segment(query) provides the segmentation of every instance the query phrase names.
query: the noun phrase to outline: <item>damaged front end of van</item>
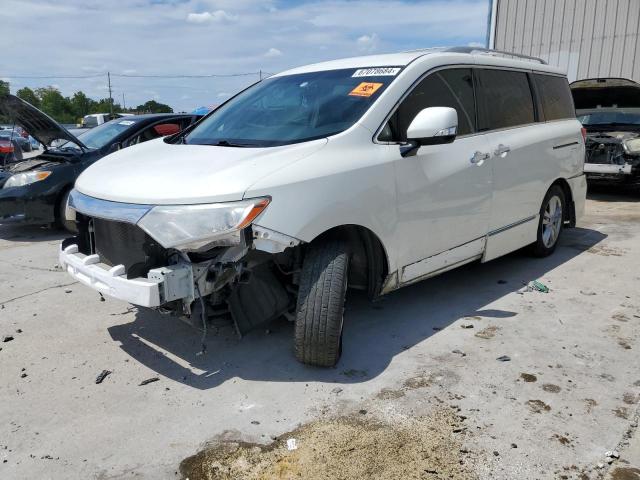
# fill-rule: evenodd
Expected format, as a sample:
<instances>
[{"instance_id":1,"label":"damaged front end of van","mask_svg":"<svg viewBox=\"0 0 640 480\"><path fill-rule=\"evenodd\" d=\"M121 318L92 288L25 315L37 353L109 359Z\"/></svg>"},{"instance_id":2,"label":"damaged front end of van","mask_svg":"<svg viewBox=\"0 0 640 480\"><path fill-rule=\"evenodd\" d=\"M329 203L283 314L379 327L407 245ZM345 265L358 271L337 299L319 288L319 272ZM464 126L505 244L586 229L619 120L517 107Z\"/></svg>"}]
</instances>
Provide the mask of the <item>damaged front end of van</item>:
<instances>
[{"instance_id":1,"label":"damaged front end of van","mask_svg":"<svg viewBox=\"0 0 640 480\"><path fill-rule=\"evenodd\" d=\"M299 270L299 240L260 226L255 222L270 204L269 196L232 202L188 205L145 205L99 200L74 190L70 196L69 207L75 214L79 234L62 242L59 257L60 265L76 279L101 293L140 306L171 313L198 325L210 316L231 316L240 335L281 315L290 316L295 308L295 272Z\"/></svg>"}]
</instances>

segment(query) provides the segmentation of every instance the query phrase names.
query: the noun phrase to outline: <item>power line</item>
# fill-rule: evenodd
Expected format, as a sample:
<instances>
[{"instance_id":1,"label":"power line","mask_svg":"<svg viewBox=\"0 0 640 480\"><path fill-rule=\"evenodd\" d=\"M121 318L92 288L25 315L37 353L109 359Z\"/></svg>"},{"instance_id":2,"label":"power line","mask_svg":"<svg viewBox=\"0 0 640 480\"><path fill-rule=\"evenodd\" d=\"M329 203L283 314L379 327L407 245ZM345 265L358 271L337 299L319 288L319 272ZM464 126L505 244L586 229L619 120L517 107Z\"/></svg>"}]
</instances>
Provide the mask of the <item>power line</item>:
<instances>
[{"instance_id":1,"label":"power line","mask_svg":"<svg viewBox=\"0 0 640 480\"><path fill-rule=\"evenodd\" d=\"M251 72L224 74L206 74L192 75L148 74L119 74L115 73L109 74L113 77L134 78L153 78L174 79L197 78L225 78L251 76L257 76L261 77L273 75L262 70L255 72ZM1 74L1 76L13 79L78 79L97 78L106 76L110 73L108 72L86 75L23 75Z\"/></svg>"}]
</instances>

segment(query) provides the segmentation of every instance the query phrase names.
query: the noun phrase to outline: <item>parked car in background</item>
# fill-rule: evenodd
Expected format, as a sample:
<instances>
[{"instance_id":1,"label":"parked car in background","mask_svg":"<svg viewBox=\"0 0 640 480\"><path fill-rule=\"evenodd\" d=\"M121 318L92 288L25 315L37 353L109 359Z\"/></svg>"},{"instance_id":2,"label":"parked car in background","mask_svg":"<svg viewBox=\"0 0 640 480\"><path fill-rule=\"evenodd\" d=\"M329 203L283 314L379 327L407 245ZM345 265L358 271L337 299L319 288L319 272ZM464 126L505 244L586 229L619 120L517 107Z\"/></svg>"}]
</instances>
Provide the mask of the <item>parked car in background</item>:
<instances>
[{"instance_id":1,"label":"parked car in background","mask_svg":"<svg viewBox=\"0 0 640 480\"><path fill-rule=\"evenodd\" d=\"M0 136L0 169L5 168L7 165L18 162L22 160L22 151L18 143L15 139Z\"/></svg>"},{"instance_id":2,"label":"parked car in background","mask_svg":"<svg viewBox=\"0 0 640 480\"><path fill-rule=\"evenodd\" d=\"M0 177L0 224L7 223L40 224L56 223L73 229L73 225L65 215L68 195L78 175L90 165L111 152L163 136L177 133L200 117L187 114L155 114L135 116L113 120L85 132L79 137L74 136L53 119L31 105L12 95L0 96L0 114L9 117L29 131L45 148L44 152L33 158L8 166ZM55 140L62 141L55 147L50 147Z\"/></svg>"},{"instance_id":3,"label":"parked car in background","mask_svg":"<svg viewBox=\"0 0 640 480\"><path fill-rule=\"evenodd\" d=\"M628 79L612 78L600 78L572 82L571 87L578 118L586 129L586 148L585 171L589 183L614 183L632 185L640 185L640 84Z\"/></svg>"},{"instance_id":4,"label":"parked car in background","mask_svg":"<svg viewBox=\"0 0 640 480\"><path fill-rule=\"evenodd\" d=\"M0 139L11 140L15 142L20 148L22 152L32 152L32 145L28 134L23 136L19 130L15 129L4 129L0 131Z\"/></svg>"},{"instance_id":5,"label":"parked car in background","mask_svg":"<svg viewBox=\"0 0 640 480\"><path fill-rule=\"evenodd\" d=\"M488 261L525 246L537 257L552 254L564 227L574 226L585 207L584 140L563 71L539 61L465 47L344 59L296 68L273 76L246 89L181 134L114 153L82 172L68 202L76 214L79 235L62 242L59 259L63 268L77 280L105 294L139 305L207 322L207 311L228 314L241 334L283 315L295 321L294 348L297 359L310 365L333 366L341 353L344 305L348 288L363 289L373 298L472 261Z\"/></svg>"},{"instance_id":6,"label":"parked car in background","mask_svg":"<svg viewBox=\"0 0 640 480\"><path fill-rule=\"evenodd\" d=\"M81 125L82 128L92 128L96 126L100 125L114 119L132 115L128 113L116 113L112 114L106 113L98 113L94 114L85 115L82 120Z\"/></svg>"}]
</instances>

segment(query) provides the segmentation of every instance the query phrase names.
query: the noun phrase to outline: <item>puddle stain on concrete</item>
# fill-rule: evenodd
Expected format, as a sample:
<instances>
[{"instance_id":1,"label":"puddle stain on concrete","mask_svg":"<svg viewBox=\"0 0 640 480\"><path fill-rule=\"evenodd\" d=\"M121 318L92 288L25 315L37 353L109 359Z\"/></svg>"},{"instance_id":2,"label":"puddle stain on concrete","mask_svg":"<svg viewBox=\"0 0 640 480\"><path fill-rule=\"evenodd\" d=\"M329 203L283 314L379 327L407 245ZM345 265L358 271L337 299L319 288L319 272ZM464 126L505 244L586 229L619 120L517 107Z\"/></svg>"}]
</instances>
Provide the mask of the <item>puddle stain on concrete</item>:
<instances>
[{"instance_id":1,"label":"puddle stain on concrete","mask_svg":"<svg viewBox=\"0 0 640 480\"><path fill-rule=\"evenodd\" d=\"M525 373L521 373L519 377L525 381L523 382L532 383L537 381L537 376L533 374Z\"/></svg>"},{"instance_id":2,"label":"puddle stain on concrete","mask_svg":"<svg viewBox=\"0 0 640 480\"><path fill-rule=\"evenodd\" d=\"M266 479L302 478L309 480L332 478L366 479L373 478L436 478L467 479L474 478L474 474L465 464L460 441L453 432L461 427L461 420L452 409L444 408L436 411L427 417L405 418L397 422L365 418L361 415L312 422L281 436L269 445L263 445L234 441L226 441L213 445L186 459L180 465L180 473L183 479L195 480ZM287 441L290 437L296 439L298 448L290 452L287 448Z\"/></svg>"},{"instance_id":3,"label":"puddle stain on concrete","mask_svg":"<svg viewBox=\"0 0 640 480\"><path fill-rule=\"evenodd\" d=\"M547 383L542 386L542 389L547 392L554 393L558 393L561 391L561 387L558 386L558 385Z\"/></svg>"},{"instance_id":4,"label":"puddle stain on concrete","mask_svg":"<svg viewBox=\"0 0 640 480\"><path fill-rule=\"evenodd\" d=\"M617 467L611 472L610 476L611 480L640 480L640 469L632 467Z\"/></svg>"}]
</instances>

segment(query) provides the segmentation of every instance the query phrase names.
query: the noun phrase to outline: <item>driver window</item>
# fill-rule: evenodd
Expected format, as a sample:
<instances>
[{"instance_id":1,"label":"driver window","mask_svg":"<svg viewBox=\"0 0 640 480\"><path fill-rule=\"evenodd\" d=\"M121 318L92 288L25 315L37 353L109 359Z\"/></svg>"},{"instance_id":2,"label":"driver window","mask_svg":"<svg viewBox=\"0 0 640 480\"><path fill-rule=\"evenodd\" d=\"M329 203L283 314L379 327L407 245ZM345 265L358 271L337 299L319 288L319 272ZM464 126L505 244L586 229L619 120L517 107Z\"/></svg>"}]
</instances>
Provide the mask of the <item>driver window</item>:
<instances>
[{"instance_id":1,"label":"driver window","mask_svg":"<svg viewBox=\"0 0 640 480\"><path fill-rule=\"evenodd\" d=\"M157 132L155 128L158 125L154 125L147 127L131 138L128 142L128 146L134 145L158 138L162 136L159 132ZM162 124L165 125L164 121Z\"/></svg>"},{"instance_id":2,"label":"driver window","mask_svg":"<svg viewBox=\"0 0 640 480\"><path fill-rule=\"evenodd\" d=\"M473 81L471 69L448 69L433 73L420 82L403 101L382 130L378 138L379 141L394 142L406 142L406 136L407 128L418 113L425 108L439 106L450 107L456 109L458 116L458 136L472 133L476 130L475 121L475 115Z\"/></svg>"}]
</instances>

